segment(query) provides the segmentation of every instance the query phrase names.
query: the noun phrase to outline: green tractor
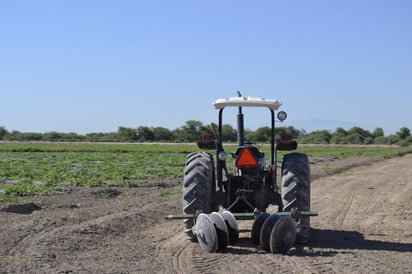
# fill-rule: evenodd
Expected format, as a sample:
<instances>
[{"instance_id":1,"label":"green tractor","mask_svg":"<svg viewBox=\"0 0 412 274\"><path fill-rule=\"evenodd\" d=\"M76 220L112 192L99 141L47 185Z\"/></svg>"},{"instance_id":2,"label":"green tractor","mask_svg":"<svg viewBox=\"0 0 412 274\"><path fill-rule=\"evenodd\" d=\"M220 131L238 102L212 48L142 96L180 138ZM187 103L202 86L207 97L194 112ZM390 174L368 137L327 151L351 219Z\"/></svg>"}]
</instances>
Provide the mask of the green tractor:
<instances>
[{"instance_id":1,"label":"green tractor","mask_svg":"<svg viewBox=\"0 0 412 274\"><path fill-rule=\"evenodd\" d=\"M286 136L282 136L281 140L275 144L275 113L282 104L276 100L272 100L255 97L244 97L238 91L238 96L227 99L218 99L212 104L219 112L218 125L212 124L213 134L204 135L197 145L202 149L215 151L214 155L207 152L196 152L188 155L185 165L183 183L183 215L179 216L168 215L172 218L179 218L184 220L184 231L186 239L199 242L203 249L212 252L225 248L227 244L234 244L239 236L235 219L254 219L251 235L253 241L264 249L276 253L286 253L294 243L304 243L308 241L310 221L310 216L315 216L316 212L310 212L310 174L308 158L305 154L297 153L289 153L284 156L281 171L281 189L277 187L276 181L277 175L277 150L293 150L297 149L297 143ZM245 140L244 133L244 115L241 109L247 107L261 107L269 109L271 121L270 163L266 164L265 154L255 145ZM223 146L226 137L222 135L223 119L223 111L229 107L238 107L237 122L237 148L230 154L234 159L234 168L228 169L227 162L228 155ZM277 205L278 213L269 215L267 211L269 205ZM286 112L280 110L277 114L277 119L282 122L287 118ZM222 213L218 214L219 209L224 209Z\"/></svg>"}]
</instances>

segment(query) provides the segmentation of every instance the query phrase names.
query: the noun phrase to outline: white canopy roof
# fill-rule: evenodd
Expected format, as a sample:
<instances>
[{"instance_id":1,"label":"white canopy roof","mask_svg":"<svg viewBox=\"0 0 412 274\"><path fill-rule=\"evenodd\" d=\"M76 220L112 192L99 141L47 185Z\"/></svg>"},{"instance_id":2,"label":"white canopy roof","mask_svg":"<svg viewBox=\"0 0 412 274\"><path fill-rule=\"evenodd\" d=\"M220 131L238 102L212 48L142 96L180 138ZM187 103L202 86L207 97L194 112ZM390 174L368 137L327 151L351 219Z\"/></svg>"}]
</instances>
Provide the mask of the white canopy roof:
<instances>
[{"instance_id":1,"label":"white canopy roof","mask_svg":"<svg viewBox=\"0 0 412 274\"><path fill-rule=\"evenodd\" d=\"M233 97L226 99L217 99L213 104L216 109L221 109L227 107L266 107L272 110L276 110L283 104L278 101L273 99L266 99L258 97L240 96L242 97Z\"/></svg>"}]
</instances>

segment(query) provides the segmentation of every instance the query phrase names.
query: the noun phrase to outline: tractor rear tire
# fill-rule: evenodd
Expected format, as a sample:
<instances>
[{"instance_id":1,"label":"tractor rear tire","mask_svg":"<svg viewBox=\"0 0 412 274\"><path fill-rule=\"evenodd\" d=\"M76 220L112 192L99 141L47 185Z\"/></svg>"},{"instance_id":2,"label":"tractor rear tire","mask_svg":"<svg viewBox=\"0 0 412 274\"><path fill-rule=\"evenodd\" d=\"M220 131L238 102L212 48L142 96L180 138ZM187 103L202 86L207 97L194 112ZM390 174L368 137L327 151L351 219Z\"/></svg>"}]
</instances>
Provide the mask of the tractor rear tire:
<instances>
[{"instance_id":1,"label":"tractor rear tire","mask_svg":"<svg viewBox=\"0 0 412 274\"><path fill-rule=\"evenodd\" d=\"M185 165L183 183L183 214L187 214L204 213L208 214L217 209L213 202L213 195L216 189L215 182L215 176L213 160L212 156L210 154L203 152L198 152L196 153L192 153L188 155ZM184 231L186 239L193 241L198 240L192 231L192 227L194 226L194 218L184 219Z\"/></svg>"},{"instance_id":2,"label":"tractor rear tire","mask_svg":"<svg viewBox=\"0 0 412 274\"><path fill-rule=\"evenodd\" d=\"M300 153L285 154L282 165L282 185L281 192L283 207L283 211L288 212L296 208L299 211L310 211L310 173L308 157L304 154ZM296 229L297 232L296 237L296 243L308 243L310 226L310 218L308 215L307 217L303 217L297 220Z\"/></svg>"}]
</instances>

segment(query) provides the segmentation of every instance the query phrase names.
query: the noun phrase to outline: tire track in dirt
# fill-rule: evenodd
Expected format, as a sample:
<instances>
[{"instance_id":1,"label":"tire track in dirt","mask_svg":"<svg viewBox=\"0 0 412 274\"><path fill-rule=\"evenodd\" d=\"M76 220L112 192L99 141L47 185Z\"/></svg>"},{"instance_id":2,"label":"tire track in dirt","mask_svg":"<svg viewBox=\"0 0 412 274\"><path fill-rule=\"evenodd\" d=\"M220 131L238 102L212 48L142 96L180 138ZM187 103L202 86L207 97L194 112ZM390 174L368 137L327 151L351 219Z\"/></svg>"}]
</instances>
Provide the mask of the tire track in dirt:
<instances>
[{"instance_id":1,"label":"tire track in dirt","mask_svg":"<svg viewBox=\"0 0 412 274\"><path fill-rule=\"evenodd\" d=\"M262 273L282 271L286 269L305 269L292 259L286 259L283 255L267 253L256 248L253 244L250 238L250 233L251 221L240 222L241 231L239 243L224 250L216 253L208 253L201 249L199 245L185 240L183 236L182 224L180 222L176 228L176 223L172 224L174 228L171 232L170 237L162 238L156 245L154 253L161 263L168 265L173 265L173 272L166 273L222 273L226 272L233 273Z\"/></svg>"},{"instance_id":2,"label":"tire track in dirt","mask_svg":"<svg viewBox=\"0 0 412 274\"><path fill-rule=\"evenodd\" d=\"M188 244L187 242L186 244L185 244L177 250L176 254L173 257L173 270L174 268L177 272L178 273L185 273L185 270L186 268L184 264L181 263L183 262L181 258L183 251L184 251Z\"/></svg>"},{"instance_id":3,"label":"tire track in dirt","mask_svg":"<svg viewBox=\"0 0 412 274\"><path fill-rule=\"evenodd\" d=\"M412 178L412 154L400 158L392 159L353 169L340 174L320 179L314 182L312 196L313 208L319 211L319 216L312 219L312 226L317 230L315 237L311 243L315 250L322 252L329 252L332 256L333 272L395 272L395 273L412 271L412 264L408 258L412 255L412 242L407 231L412 226L412 213L410 207L412 200L412 184L410 178ZM321 257L322 262L326 259Z\"/></svg>"},{"instance_id":4,"label":"tire track in dirt","mask_svg":"<svg viewBox=\"0 0 412 274\"><path fill-rule=\"evenodd\" d=\"M145 243L141 244L145 235L140 231L149 231L153 224L158 224L163 214L149 215L145 213L154 208L166 208L170 201L157 201L156 204L149 203L141 207L131 208L127 211L117 211L78 222L73 223L44 221L34 226L30 226L26 236L15 242L15 246L7 254L15 261L10 267L10 273L27 273L31 272L46 273L54 272L105 273L122 272L122 269L138 273L139 267L137 260L140 256L139 249L148 247ZM153 258L149 253L142 256ZM153 241L157 241L156 237L152 237ZM90 262L91 258L99 258Z\"/></svg>"},{"instance_id":5,"label":"tire track in dirt","mask_svg":"<svg viewBox=\"0 0 412 274\"><path fill-rule=\"evenodd\" d=\"M201 273L210 272L211 269L218 268L220 264L224 263L223 260L225 260L223 254L218 253L210 254L203 251L197 243L193 243L184 239L183 230L183 226L181 222L178 222L178 226L173 225L174 229L171 230L171 233L162 239L155 246L154 256L163 264L173 266L173 272L169 273ZM219 254L219 256L215 255Z\"/></svg>"},{"instance_id":6,"label":"tire track in dirt","mask_svg":"<svg viewBox=\"0 0 412 274\"><path fill-rule=\"evenodd\" d=\"M352 210L352 209L354 205L354 198L355 194L353 191L347 194L349 195L347 206L341 212L340 216L339 216L335 219L339 220L340 224L340 225L344 225L346 223L350 210Z\"/></svg>"},{"instance_id":7,"label":"tire track in dirt","mask_svg":"<svg viewBox=\"0 0 412 274\"><path fill-rule=\"evenodd\" d=\"M341 228L355 229L363 232L384 232L384 227L394 225L383 221L386 219L391 219L398 213L402 212L405 218L410 218L411 211L407 211L405 204L411 200L412 187L407 178L412 176L412 170L407 166L398 163L399 160L411 161L411 157L406 156L400 159L393 159L378 163L371 166L363 167L348 171L343 174L321 179L315 182L312 200L314 201L313 208L319 210L319 217L313 218L314 224L319 221Z\"/></svg>"},{"instance_id":8,"label":"tire track in dirt","mask_svg":"<svg viewBox=\"0 0 412 274\"><path fill-rule=\"evenodd\" d=\"M181 257L184 250L188 246L189 242L185 241L183 236L182 229L182 223L178 221L172 221L168 224L169 230L167 233L164 233L164 225L157 225L154 229L154 231L159 231L156 233L163 233L162 237L159 241L154 243L154 257L162 264L167 266L171 266L174 268L169 269L170 273L185 273L184 265L181 265Z\"/></svg>"},{"instance_id":9,"label":"tire track in dirt","mask_svg":"<svg viewBox=\"0 0 412 274\"><path fill-rule=\"evenodd\" d=\"M194 273L223 273L227 272L232 273L236 272L240 273L245 271L244 265L242 265L243 261L247 260L248 257L255 256L257 253L256 249L250 247L251 243L245 232L240 233L240 238L238 242L235 246L230 246L226 249L215 253L207 253L201 249L199 245L196 243L191 244L185 251L186 256L181 256L183 258L189 255L192 266L190 270ZM253 272L259 267L259 264L254 264L247 268L247 270ZM239 224L241 231L245 230L243 224Z\"/></svg>"},{"instance_id":10,"label":"tire track in dirt","mask_svg":"<svg viewBox=\"0 0 412 274\"><path fill-rule=\"evenodd\" d=\"M39 262L45 258L36 253L34 254L30 254L30 256L26 256L26 250L30 250L33 245L34 239L33 234L37 235L42 234L49 233L47 232L53 230L53 224L45 226L41 224L35 224L33 230L33 227L17 240L14 247L8 251L9 256L15 260L19 258L25 263L30 261ZM11 267L7 270L10 272L24 273L28 270L25 264L20 264L15 267Z\"/></svg>"},{"instance_id":11,"label":"tire track in dirt","mask_svg":"<svg viewBox=\"0 0 412 274\"><path fill-rule=\"evenodd\" d=\"M18 268L20 273L36 270L28 266L33 264L37 266L39 271L49 271L57 266L56 258L64 253L74 252L82 253L97 247L97 243L101 238L103 241L107 234L110 234L116 231L116 227L110 228L111 224L117 223L120 218L126 217L124 213L117 213L108 215L77 224L68 225L66 224L57 224L53 223L44 229L31 234L24 238L24 240L17 244L15 248L10 252L11 256L22 260ZM81 243L83 240L90 245ZM135 213L130 213L127 215L132 215Z\"/></svg>"}]
</instances>

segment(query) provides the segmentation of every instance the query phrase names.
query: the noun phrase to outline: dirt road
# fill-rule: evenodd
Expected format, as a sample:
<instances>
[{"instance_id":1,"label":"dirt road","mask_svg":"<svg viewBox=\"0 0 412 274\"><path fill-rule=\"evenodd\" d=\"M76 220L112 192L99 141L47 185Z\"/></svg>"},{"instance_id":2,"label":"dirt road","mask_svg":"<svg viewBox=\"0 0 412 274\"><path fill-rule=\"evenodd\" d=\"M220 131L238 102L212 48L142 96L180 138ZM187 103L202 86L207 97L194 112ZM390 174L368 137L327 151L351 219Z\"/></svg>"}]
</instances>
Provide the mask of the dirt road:
<instances>
[{"instance_id":1,"label":"dirt road","mask_svg":"<svg viewBox=\"0 0 412 274\"><path fill-rule=\"evenodd\" d=\"M184 241L181 220L165 221L164 214L181 212L180 196L170 195L157 188L112 189L102 192L88 188L74 189L68 194L47 197L21 198L17 204L0 207L0 273L237 273L412 273L412 154L403 157L374 163L351 169L340 174L320 178L312 181L312 210L319 210L319 216L311 219L312 231L310 244L293 247L287 255L270 254L257 249L250 239L251 221L239 221L241 230L240 239L236 246L231 246L223 252L211 254L204 252L197 244ZM181 187L177 180L168 183L176 186L172 190Z\"/></svg>"}]
</instances>

